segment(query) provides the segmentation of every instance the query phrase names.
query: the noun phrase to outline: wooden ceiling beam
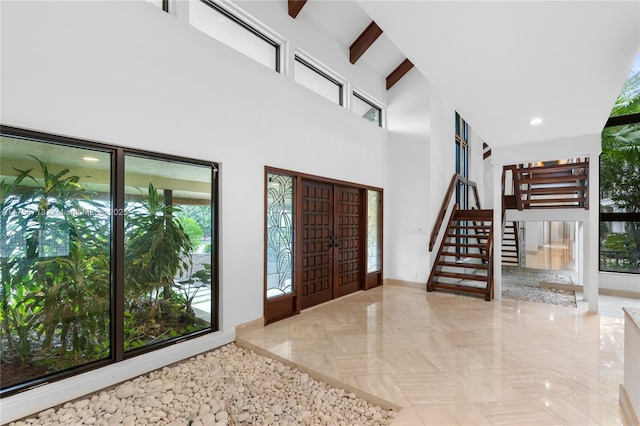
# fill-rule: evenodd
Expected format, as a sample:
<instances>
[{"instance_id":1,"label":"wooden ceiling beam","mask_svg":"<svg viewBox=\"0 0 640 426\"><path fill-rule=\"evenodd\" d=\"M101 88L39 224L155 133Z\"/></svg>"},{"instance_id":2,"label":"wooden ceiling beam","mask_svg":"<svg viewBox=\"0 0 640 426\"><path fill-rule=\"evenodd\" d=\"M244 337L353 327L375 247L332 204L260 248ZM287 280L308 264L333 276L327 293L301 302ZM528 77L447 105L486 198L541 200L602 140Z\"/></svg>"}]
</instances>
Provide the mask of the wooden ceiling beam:
<instances>
[{"instance_id":1,"label":"wooden ceiling beam","mask_svg":"<svg viewBox=\"0 0 640 426\"><path fill-rule=\"evenodd\" d=\"M381 28L373 21L366 27L366 28L351 45L349 48L350 54L350 60L351 64L355 64L355 63L377 39L383 32Z\"/></svg>"},{"instance_id":2,"label":"wooden ceiling beam","mask_svg":"<svg viewBox=\"0 0 640 426\"><path fill-rule=\"evenodd\" d=\"M288 0L288 15L295 19L301 10L304 6L306 4L307 0Z\"/></svg>"},{"instance_id":3,"label":"wooden ceiling beam","mask_svg":"<svg viewBox=\"0 0 640 426\"><path fill-rule=\"evenodd\" d=\"M386 81L386 89L388 90L394 85L409 71L414 67L413 63L407 59L406 59L387 76Z\"/></svg>"}]
</instances>

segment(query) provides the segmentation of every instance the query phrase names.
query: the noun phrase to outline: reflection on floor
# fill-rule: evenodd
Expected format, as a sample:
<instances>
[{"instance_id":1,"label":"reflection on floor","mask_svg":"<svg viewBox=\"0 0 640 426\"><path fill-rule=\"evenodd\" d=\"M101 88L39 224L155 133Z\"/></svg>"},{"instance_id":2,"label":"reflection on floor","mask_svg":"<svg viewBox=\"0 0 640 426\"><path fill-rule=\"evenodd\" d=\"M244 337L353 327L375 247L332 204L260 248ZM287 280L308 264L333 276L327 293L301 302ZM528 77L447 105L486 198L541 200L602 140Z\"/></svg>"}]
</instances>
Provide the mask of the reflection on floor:
<instances>
[{"instance_id":1,"label":"reflection on floor","mask_svg":"<svg viewBox=\"0 0 640 426\"><path fill-rule=\"evenodd\" d=\"M587 314L584 301L576 308L512 300L485 300L441 292L426 293L424 289L387 285L366 292L360 292L308 310L299 315L251 332L238 338L238 344L287 360L296 365L319 372L335 385L342 383L403 407L394 425L501 424L622 424L617 389L623 378L623 319Z\"/></svg>"},{"instance_id":2,"label":"reflection on floor","mask_svg":"<svg viewBox=\"0 0 640 426\"><path fill-rule=\"evenodd\" d=\"M556 244L552 245L548 244L540 247L538 251L534 252L527 252L525 260L526 267L530 268L552 270L572 270L576 269L575 260L569 244Z\"/></svg>"}]
</instances>

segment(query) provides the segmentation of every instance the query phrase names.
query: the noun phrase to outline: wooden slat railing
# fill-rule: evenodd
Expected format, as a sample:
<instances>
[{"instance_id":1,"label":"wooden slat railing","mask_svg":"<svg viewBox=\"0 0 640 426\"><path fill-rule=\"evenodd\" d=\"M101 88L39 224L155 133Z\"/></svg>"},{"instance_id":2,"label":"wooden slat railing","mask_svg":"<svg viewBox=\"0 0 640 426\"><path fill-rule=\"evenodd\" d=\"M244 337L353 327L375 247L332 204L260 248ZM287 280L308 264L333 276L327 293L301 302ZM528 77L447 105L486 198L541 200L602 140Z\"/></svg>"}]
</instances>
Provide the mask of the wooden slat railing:
<instances>
[{"instance_id":1,"label":"wooden slat railing","mask_svg":"<svg viewBox=\"0 0 640 426\"><path fill-rule=\"evenodd\" d=\"M576 159L572 162L539 166L531 164L526 166L522 165L509 165L503 167L502 193L508 208L516 208L520 210L532 208L565 208L574 207L589 208L588 187L588 180L589 160L585 159ZM505 176L507 171L511 171L513 182L513 193L508 195L505 191Z\"/></svg>"},{"instance_id":2,"label":"wooden slat railing","mask_svg":"<svg viewBox=\"0 0 640 426\"><path fill-rule=\"evenodd\" d=\"M433 282L434 276L437 270L442 269L438 267L438 260L442 256L443 252L444 246L441 244L433 266L429 277L427 283L427 290L432 292L432 286L431 288ZM454 217L457 210L457 203L453 208L447 226L448 229L454 220ZM439 229L436 233L436 237L439 231ZM446 209L445 212L446 214Z\"/></svg>"},{"instance_id":3,"label":"wooden slat railing","mask_svg":"<svg viewBox=\"0 0 640 426\"><path fill-rule=\"evenodd\" d=\"M488 301L492 300L494 296L494 287L493 264L493 244L494 224L492 223L490 230L485 253L486 253L487 257L486 261L488 266L487 273L488 280L487 281L487 290L485 294L485 300Z\"/></svg>"},{"instance_id":4,"label":"wooden slat railing","mask_svg":"<svg viewBox=\"0 0 640 426\"><path fill-rule=\"evenodd\" d=\"M520 179L519 170L516 165L503 166L502 187L502 192L504 197L505 193L505 179L506 171L511 171L512 175L513 187L513 194L512 194L515 198L516 206L518 210L523 210L522 198L521 183Z\"/></svg>"},{"instance_id":5,"label":"wooden slat railing","mask_svg":"<svg viewBox=\"0 0 640 426\"><path fill-rule=\"evenodd\" d=\"M513 223L514 228L515 244L515 245L517 256L517 260L520 267L524 266L522 257L520 235L518 223L519 222L515 221Z\"/></svg>"},{"instance_id":6,"label":"wooden slat railing","mask_svg":"<svg viewBox=\"0 0 640 426\"><path fill-rule=\"evenodd\" d=\"M473 189L474 198L476 205L476 209L480 209L481 207L476 183L465 178L461 175L456 173L452 177L439 212L431 234L429 245L429 251L433 251L439 233L446 216L446 212L452 197L457 184L460 183L467 186L467 191L469 187Z\"/></svg>"}]
</instances>

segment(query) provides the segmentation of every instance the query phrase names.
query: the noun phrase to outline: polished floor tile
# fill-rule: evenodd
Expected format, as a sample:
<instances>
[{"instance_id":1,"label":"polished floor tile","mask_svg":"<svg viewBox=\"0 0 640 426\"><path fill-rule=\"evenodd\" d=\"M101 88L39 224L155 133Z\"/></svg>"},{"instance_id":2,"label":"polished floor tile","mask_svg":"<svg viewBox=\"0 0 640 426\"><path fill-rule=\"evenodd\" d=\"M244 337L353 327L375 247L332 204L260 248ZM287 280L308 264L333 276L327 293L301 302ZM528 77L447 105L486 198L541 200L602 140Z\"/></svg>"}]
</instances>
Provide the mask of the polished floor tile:
<instances>
[{"instance_id":1,"label":"polished floor tile","mask_svg":"<svg viewBox=\"0 0 640 426\"><path fill-rule=\"evenodd\" d=\"M427 293L417 288L388 285L355 294L306 310L301 314L253 331L238 338L238 342L289 361L300 368L316 372L337 384L369 394L400 409L394 425L617 425L622 424L617 388L623 380L624 319L609 316L588 314L585 303L579 303L578 309L514 300L495 300L487 303L483 299L442 292Z\"/></svg>"}]
</instances>

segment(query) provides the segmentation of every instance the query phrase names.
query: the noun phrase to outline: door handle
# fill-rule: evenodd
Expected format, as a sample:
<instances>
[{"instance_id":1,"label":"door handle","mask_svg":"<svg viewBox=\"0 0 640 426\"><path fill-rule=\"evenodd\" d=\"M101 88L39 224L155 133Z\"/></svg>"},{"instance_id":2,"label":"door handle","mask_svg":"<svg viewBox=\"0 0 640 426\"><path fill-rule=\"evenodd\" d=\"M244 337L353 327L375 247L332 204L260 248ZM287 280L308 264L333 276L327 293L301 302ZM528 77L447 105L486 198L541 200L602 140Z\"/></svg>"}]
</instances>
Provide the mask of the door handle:
<instances>
[{"instance_id":1,"label":"door handle","mask_svg":"<svg viewBox=\"0 0 640 426\"><path fill-rule=\"evenodd\" d=\"M339 243L337 242L337 238L335 235L331 235L330 238L329 247L339 247Z\"/></svg>"}]
</instances>

